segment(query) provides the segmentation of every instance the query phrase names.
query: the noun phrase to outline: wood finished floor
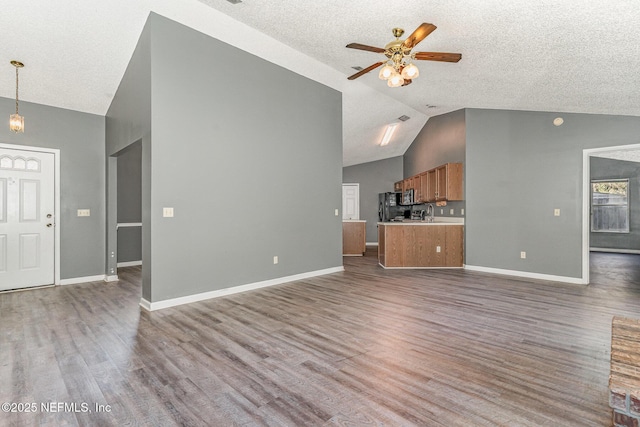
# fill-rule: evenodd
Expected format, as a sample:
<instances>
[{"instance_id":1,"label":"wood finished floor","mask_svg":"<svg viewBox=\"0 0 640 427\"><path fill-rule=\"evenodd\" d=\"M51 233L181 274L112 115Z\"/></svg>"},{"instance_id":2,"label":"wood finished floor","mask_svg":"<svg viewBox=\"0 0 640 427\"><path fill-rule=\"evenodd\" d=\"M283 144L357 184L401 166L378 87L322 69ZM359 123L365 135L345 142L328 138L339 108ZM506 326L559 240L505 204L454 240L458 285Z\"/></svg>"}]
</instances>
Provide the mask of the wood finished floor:
<instances>
[{"instance_id":1,"label":"wood finished floor","mask_svg":"<svg viewBox=\"0 0 640 427\"><path fill-rule=\"evenodd\" d=\"M0 426L116 425L303 426L603 426L610 425L607 391L611 319L613 315L640 317L640 255L593 254L592 285L584 286L535 281L460 270L383 270L377 266L374 251L369 250L365 257L345 257L345 272L149 313L139 309L140 287L138 266L119 270L119 283L93 283L0 294L0 402L38 403L38 413L0 413ZM41 412L42 402L87 403L93 412ZM94 412L94 404L111 405L111 412Z\"/></svg>"}]
</instances>

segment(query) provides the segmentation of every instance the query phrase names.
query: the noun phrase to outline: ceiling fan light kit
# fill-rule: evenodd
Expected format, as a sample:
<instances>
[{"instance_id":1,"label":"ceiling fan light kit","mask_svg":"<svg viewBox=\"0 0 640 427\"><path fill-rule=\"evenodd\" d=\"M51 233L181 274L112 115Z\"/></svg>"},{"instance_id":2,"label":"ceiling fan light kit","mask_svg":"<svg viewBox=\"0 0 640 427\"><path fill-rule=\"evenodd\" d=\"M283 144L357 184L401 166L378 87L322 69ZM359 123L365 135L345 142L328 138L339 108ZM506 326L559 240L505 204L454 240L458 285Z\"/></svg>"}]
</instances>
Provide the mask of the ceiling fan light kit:
<instances>
[{"instance_id":1,"label":"ceiling fan light kit","mask_svg":"<svg viewBox=\"0 0 640 427\"><path fill-rule=\"evenodd\" d=\"M386 65L380 70L379 74L379 78L382 80L387 80L396 72L394 68L390 65Z\"/></svg>"},{"instance_id":2,"label":"ceiling fan light kit","mask_svg":"<svg viewBox=\"0 0 640 427\"><path fill-rule=\"evenodd\" d=\"M399 87L409 85L420 73L418 68L411 60L426 60L448 62L458 62L461 58L461 54L457 53L425 52L420 52L410 53L413 48L436 29L435 25L428 23L422 23L405 41L399 38L404 34L404 30L400 28L393 28L392 32L396 40L389 42L384 48L380 48L356 43L350 43L345 47L349 48L363 50L378 53L383 53L388 59L384 62L378 62L364 69L353 75L348 77L349 80L353 80L384 64L386 65L380 70L378 77L383 80L387 80L388 87Z\"/></svg>"},{"instance_id":3,"label":"ceiling fan light kit","mask_svg":"<svg viewBox=\"0 0 640 427\"><path fill-rule=\"evenodd\" d=\"M390 87L399 87L405 84L405 80L401 75L396 72L387 80L387 85Z\"/></svg>"}]
</instances>

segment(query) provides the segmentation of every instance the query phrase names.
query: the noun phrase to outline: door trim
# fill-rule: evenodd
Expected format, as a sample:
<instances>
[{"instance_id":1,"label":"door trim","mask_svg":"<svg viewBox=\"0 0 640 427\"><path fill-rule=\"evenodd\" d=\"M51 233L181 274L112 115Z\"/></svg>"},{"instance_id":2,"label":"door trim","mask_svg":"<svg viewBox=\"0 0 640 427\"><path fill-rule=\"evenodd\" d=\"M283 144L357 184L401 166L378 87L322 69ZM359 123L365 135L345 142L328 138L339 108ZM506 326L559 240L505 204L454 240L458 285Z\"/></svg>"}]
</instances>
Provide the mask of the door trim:
<instances>
[{"instance_id":1,"label":"door trim","mask_svg":"<svg viewBox=\"0 0 640 427\"><path fill-rule=\"evenodd\" d=\"M54 202L55 206L54 210L55 220L56 220L54 230L54 285L60 285L60 150L58 149L10 144L0 142L0 148L17 150L38 152L45 153L49 153L54 155Z\"/></svg>"}]
</instances>

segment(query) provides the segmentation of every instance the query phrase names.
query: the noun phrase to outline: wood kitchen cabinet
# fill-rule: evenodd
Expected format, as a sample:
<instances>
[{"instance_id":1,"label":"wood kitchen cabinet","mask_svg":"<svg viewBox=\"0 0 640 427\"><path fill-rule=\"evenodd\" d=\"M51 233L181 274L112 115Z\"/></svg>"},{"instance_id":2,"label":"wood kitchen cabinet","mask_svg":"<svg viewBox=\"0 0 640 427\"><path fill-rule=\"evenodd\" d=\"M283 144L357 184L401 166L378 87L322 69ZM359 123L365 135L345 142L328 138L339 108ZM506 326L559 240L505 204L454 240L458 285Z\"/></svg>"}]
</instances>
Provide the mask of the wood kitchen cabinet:
<instances>
[{"instance_id":1,"label":"wood kitchen cabinet","mask_svg":"<svg viewBox=\"0 0 640 427\"><path fill-rule=\"evenodd\" d=\"M420 185L420 202L418 203L424 203L428 202L429 185L428 180L428 172L424 172L420 174L419 173Z\"/></svg>"},{"instance_id":2,"label":"wood kitchen cabinet","mask_svg":"<svg viewBox=\"0 0 640 427\"><path fill-rule=\"evenodd\" d=\"M445 229L445 266L463 266L464 231L463 226L447 226Z\"/></svg>"},{"instance_id":3,"label":"wood kitchen cabinet","mask_svg":"<svg viewBox=\"0 0 640 427\"><path fill-rule=\"evenodd\" d=\"M462 164L458 163L448 163L427 172L428 176L428 191L427 202L446 201L454 201L463 200L463 191Z\"/></svg>"},{"instance_id":4,"label":"wood kitchen cabinet","mask_svg":"<svg viewBox=\"0 0 640 427\"><path fill-rule=\"evenodd\" d=\"M362 220L351 220L347 221L343 221L343 256L362 256L366 250L366 221Z\"/></svg>"},{"instance_id":5,"label":"wood kitchen cabinet","mask_svg":"<svg viewBox=\"0 0 640 427\"><path fill-rule=\"evenodd\" d=\"M406 191L412 188L413 188L413 177L411 177L403 180L403 190L401 191Z\"/></svg>"},{"instance_id":6,"label":"wood kitchen cabinet","mask_svg":"<svg viewBox=\"0 0 640 427\"><path fill-rule=\"evenodd\" d=\"M463 266L463 226L451 224L444 225L434 224L378 224L378 256L379 264L386 268L458 268Z\"/></svg>"},{"instance_id":7,"label":"wood kitchen cabinet","mask_svg":"<svg viewBox=\"0 0 640 427\"><path fill-rule=\"evenodd\" d=\"M444 201L458 201L463 200L463 167L461 163L448 163L430 170L394 183L394 191L406 191L410 189L414 189L414 203L417 204Z\"/></svg>"},{"instance_id":8,"label":"wood kitchen cabinet","mask_svg":"<svg viewBox=\"0 0 640 427\"><path fill-rule=\"evenodd\" d=\"M427 178L427 185L426 202L435 202L436 198L438 185L437 176L437 169L433 169L426 172Z\"/></svg>"},{"instance_id":9,"label":"wood kitchen cabinet","mask_svg":"<svg viewBox=\"0 0 640 427\"><path fill-rule=\"evenodd\" d=\"M421 179L423 174L420 174L413 177L414 199L414 204L418 204L426 202L426 197L424 196L422 184L422 179Z\"/></svg>"}]
</instances>

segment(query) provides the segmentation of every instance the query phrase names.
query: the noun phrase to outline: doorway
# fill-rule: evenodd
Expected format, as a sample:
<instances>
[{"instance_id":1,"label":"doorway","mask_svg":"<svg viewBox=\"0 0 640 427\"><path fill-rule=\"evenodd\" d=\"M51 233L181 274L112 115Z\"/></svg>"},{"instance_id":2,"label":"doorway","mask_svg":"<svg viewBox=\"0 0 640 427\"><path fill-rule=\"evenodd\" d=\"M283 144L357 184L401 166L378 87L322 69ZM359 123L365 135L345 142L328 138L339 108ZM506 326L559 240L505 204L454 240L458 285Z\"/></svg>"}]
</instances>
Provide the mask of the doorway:
<instances>
[{"instance_id":1,"label":"doorway","mask_svg":"<svg viewBox=\"0 0 640 427\"><path fill-rule=\"evenodd\" d=\"M142 141L137 141L116 154L117 164L117 223L116 227L117 233L117 268L132 266L137 266L142 264L142 164Z\"/></svg>"},{"instance_id":2,"label":"doorway","mask_svg":"<svg viewBox=\"0 0 640 427\"><path fill-rule=\"evenodd\" d=\"M59 216L59 150L4 144L0 144L0 291L59 284L59 232L55 221Z\"/></svg>"},{"instance_id":3,"label":"doorway","mask_svg":"<svg viewBox=\"0 0 640 427\"><path fill-rule=\"evenodd\" d=\"M631 145L606 147L583 150L583 203L582 226L582 271L583 283L590 283L591 235L591 218L592 214L591 201L592 197L591 190L591 181L592 177L591 166L591 157L617 158L620 159L626 158L630 159L636 157L640 162L640 144L633 144ZM640 213L634 212L635 216Z\"/></svg>"}]
</instances>

